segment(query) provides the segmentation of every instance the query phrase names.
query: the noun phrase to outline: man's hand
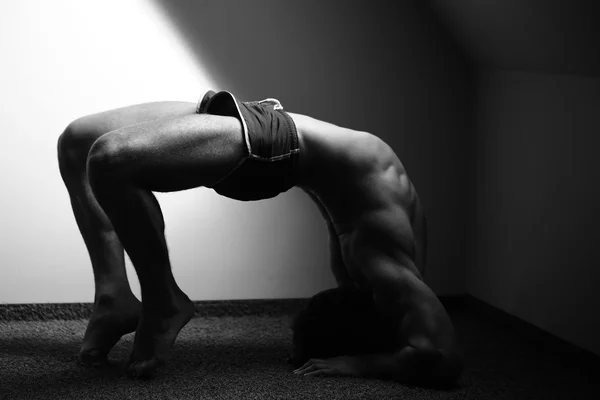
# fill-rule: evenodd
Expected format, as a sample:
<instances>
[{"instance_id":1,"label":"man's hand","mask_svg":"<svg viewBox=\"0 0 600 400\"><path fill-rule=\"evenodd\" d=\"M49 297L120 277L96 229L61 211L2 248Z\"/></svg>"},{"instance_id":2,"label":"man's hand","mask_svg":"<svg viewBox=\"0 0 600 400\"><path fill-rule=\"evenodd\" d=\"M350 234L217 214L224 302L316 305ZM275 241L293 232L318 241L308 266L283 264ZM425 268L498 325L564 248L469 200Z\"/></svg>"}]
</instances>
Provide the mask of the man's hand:
<instances>
[{"instance_id":1,"label":"man's hand","mask_svg":"<svg viewBox=\"0 0 600 400\"><path fill-rule=\"evenodd\" d=\"M308 376L360 376L359 366L360 364L358 357L344 356L337 357L326 359L311 359L302 366L294 371L294 374Z\"/></svg>"}]
</instances>

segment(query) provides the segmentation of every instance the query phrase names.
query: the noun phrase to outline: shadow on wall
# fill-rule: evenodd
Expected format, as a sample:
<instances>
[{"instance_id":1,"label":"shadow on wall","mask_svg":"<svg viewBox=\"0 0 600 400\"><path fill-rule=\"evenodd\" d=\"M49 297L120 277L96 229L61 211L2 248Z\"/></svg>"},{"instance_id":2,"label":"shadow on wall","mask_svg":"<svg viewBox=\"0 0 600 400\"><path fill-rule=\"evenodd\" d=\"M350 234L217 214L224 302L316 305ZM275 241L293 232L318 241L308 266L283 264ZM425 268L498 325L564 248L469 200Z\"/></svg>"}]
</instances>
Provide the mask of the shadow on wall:
<instances>
[{"instance_id":1,"label":"shadow on wall","mask_svg":"<svg viewBox=\"0 0 600 400\"><path fill-rule=\"evenodd\" d=\"M445 294L463 292L464 238L464 172L468 162L471 73L469 64L428 9L417 1L387 2L375 6L362 3L312 0L282 4L272 1L179 1L155 0L170 18L191 50L211 71L217 82L226 82L228 87L214 88L233 90L243 102L270 97L279 98L286 109L358 130L366 130L386 140L403 161L418 189L431 221L428 282ZM455 194L448 199L449 191Z\"/></svg>"},{"instance_id":2,"label":"shadow on wall","mask_svg":"<svg viewBox=\"0 0 600 400\"><path fill-rule=\"evenodd\" d=\"M600 124L600 79L566 75L531 74L527 72L494 70L481 75L478 117L478 142L477 215L478 224L470 250L472 259L468 269L467 287L470 294L575 344L600 355L600 321L597 310L600 306L598 252L600 215L597 211L600 197L597 187L600 177L597 159Z\"/></svg>"},{"instance_id":3,"label":"shadow on wall","mask_svg":"<svg viewBox=\"0 0 600 400\"><path fill-rule=\"evenodd\" d=\"M398 115L399 106L409 102L419 106L431 103L430 90L423 90L421 94L414 88L440 88L440 96L454 83L450 77L456 78L457 49L445 36L427 8L414 1L390 3L376 7L337 1L324 2L315 0L282 4L272 1L243 2L227 0L217 1L179 1L155 0L173 22L190 48L201 61L210 65L217 81L224 82L245 101L271 96L284 98L286 109L345 124L357 129L371 129L377 116L365 113L362 109L378 108L386 119ZM437 73L442 65L451 69L444 74Z\"/></svg>"}]
</instances>

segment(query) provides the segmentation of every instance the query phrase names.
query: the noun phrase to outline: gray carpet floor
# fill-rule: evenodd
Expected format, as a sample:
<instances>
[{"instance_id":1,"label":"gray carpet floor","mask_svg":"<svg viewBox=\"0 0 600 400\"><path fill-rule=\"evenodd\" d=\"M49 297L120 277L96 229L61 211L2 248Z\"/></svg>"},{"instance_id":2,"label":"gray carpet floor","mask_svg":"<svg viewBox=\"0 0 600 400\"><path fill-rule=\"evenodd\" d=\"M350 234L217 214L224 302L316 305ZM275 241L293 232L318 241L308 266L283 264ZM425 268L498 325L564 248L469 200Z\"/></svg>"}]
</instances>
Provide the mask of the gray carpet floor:
<instances>
[{"instance_id":1,"label":"gray carpet floor","mask_svg":"<svg viewBox=\"0 0 600 400\"><path fill-rule=\"evenodd\" d=\"M388 381L347 378L308 378L294 375L286 360L291 341L289 326L292 315L288 312L265 315L250 313L233 316L214 316L198 314L180 333L170 361L152 381L135 381L125 376L121 364L127 357L132 346L133 334L126 335L111 352L110 358L116 365L107 369L87 369L77 364L76 357L87 323L85 319L63 320L29 320L17 321L0 316L0 399L328 399L600 399L600 371L598 358L478 303L460 301L445 303L454 322L466 354L467 366L457 388L450 390L440 390L412 387Z\"/></svg>"}]
</instances>

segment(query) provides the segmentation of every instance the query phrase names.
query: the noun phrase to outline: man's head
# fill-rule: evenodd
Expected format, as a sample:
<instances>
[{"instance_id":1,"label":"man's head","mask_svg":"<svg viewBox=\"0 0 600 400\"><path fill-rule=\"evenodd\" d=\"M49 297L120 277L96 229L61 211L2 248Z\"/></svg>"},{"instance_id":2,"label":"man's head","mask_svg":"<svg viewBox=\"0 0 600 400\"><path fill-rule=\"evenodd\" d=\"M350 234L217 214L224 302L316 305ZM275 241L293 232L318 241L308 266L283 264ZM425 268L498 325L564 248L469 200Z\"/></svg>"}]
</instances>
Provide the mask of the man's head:
<instances>
[{"instance_id":1,"label":"man's head","mask_svg":"<svg viewBox=\"0 0 600 400\"><path fill-rule=\"evenodd\" d=\"M346 286L327 290L317 294L311 298L307 306L296 315L291 325L293 332L293 346L290 362L295 366L299 366L311 358L326 358L344 355L352 355L379 352L392 349L393 345L392 329L380 316L376 309L371 293L360 290L353 286Z\"/></svg>"}]
</instances>

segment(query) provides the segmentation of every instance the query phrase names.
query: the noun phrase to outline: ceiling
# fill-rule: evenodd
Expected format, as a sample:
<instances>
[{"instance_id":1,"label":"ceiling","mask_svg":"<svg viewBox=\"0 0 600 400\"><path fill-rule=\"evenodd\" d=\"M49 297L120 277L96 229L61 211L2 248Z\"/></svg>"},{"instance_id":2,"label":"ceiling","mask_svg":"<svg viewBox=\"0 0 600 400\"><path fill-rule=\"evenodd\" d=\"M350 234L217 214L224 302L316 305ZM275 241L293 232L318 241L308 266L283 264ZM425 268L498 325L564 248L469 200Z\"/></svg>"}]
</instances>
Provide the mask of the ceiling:
<instances>
[{"instance_id":1,"label":"ceiling","mask_svg":"<svg viewBox=\"0 0 600 400\"><path fill-rule=\"evenodd\" d=\"M548 73L562 73L596 77L600 77L600 1L596 0L429 0L429 4L437 16L476 63L484 67L521 70Z\"/></svg>"}]
</instances>

